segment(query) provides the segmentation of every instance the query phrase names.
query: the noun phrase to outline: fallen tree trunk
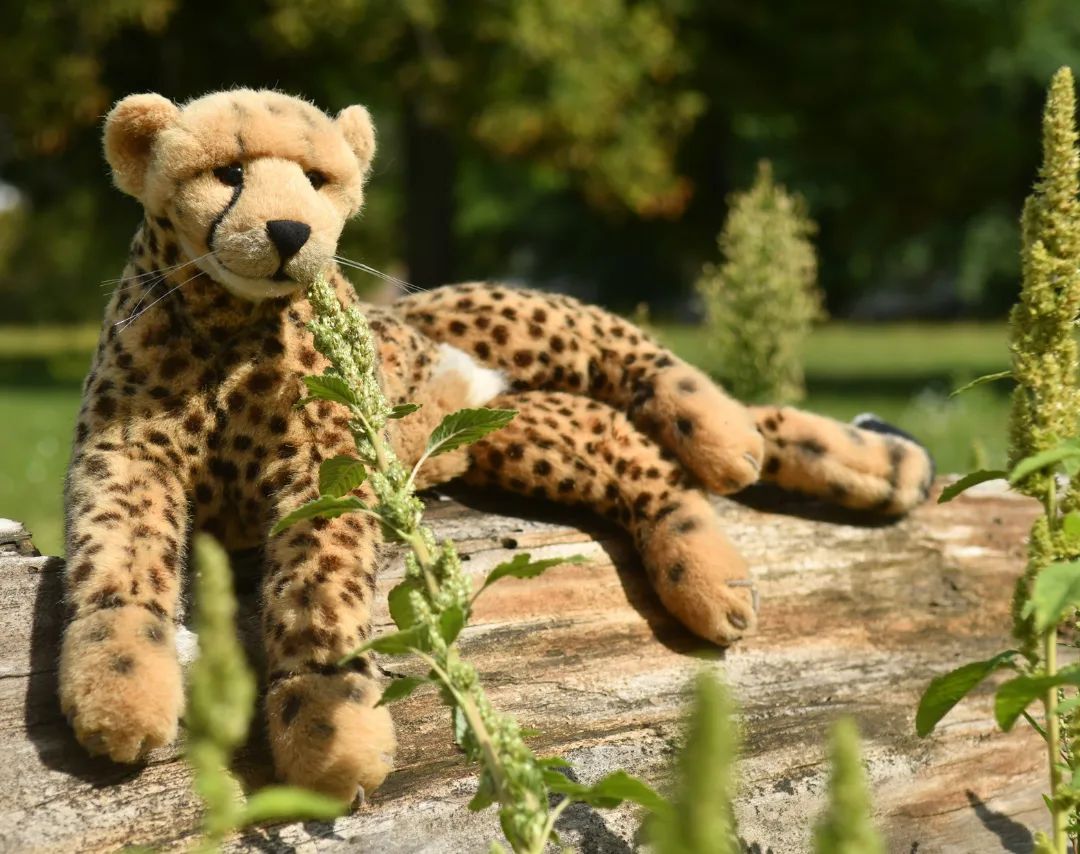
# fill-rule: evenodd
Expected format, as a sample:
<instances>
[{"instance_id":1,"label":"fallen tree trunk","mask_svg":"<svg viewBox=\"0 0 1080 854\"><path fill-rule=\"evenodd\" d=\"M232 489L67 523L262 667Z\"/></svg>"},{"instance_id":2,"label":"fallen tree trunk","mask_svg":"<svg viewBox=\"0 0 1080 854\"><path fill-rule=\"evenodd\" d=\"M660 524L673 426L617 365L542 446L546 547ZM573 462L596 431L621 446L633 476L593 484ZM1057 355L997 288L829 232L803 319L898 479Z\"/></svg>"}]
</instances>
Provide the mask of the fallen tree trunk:
<instances>
[{"instance_id":1,"label":"fallen tree trunk","mask_svg":"<svg viewBox=\"0 0 1080 854\"><path fill-rule=\"evenodd\" d=\"M896 525L876 525L792 499L716 501L728 531L751 561L761 594L761 629L728 652L694 656L702 648L657 603L624 535L590 520L532 505L481 506L473 496L431 503L429 519L439 535L454 537L474 579L518 550L541 556L584 553L593 563L555 568L534 581L504 580L484 594L463 640L464 653L475 662L495 704L542 733L530 741L537 753L565 755L585 783L621 767L663 788L678 738L685 690L697 667L715 667L730 684L741 708L744 737L737 815L747 846L754 852L804 852L826 788L828 727L840 715L854 715L861 729L879 823L893 852L1029 851L1032 831L1048 824L1041 800L1046 762L1040 739L1024 727L1004 736L993 725L989 688L957 707L929 740L915 737L913 719L918 697L931 676L1008 646L1008 599L1023 562L1024 538L1038 507L1024 499L984 488L945 506L928 505ZM176 747L154 752L145 768L130 769L87 757L72 736L56 705L55 664L60 623L60 559L28 556L26 538L0 527L0 851L98 851L136 843L177 849L193 837L199 811ZM235 850L312 851L335 847L376 852L481 852L498 834L495 811L467 812L476 779L453 746L446 712L428 691L394 706L400 744L396 771L361 811L330 824L306 823L256 829L230 843ZM560 835L582 851L633 851L639 816L632 807L600 812L577 804L559 820ZM239 758L239 772L252 786L268 781L267 750L257 734ZM383 595L402 574L396 560L379 581ZM410 672L400 659L383 659L388 670ZM383 630L390 625L384 606L376 619Z\"/></svg>"}]
</instances>

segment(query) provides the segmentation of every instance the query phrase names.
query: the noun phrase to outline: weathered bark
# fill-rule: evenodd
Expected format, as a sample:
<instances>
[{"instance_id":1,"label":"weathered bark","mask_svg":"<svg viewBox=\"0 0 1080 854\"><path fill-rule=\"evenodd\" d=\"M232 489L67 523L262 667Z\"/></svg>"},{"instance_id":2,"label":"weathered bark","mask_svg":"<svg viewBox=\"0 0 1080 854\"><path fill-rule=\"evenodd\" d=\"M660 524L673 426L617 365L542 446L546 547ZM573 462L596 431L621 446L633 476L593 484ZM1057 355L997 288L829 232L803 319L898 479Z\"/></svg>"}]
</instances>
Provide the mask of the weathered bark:
<instances>
[{"instance_id":1,"label":"weathered bark","mask_svg":"<svg viewBox=\"0 0 1080 854\"><path fill-rule=\"evenodd\" d=\"M874 526L807 504L790 503L765 510L726 500L717 505L732 536L751 560L762 597L760 632L727 652L695 657L701 647L659 607L623 535L589 520L531 505L433 502L429 517L439 534L455 538L475 578L517 550L545 556L584 553L592 564L557 568L532 581L503 581L484 594L463 640L465 654L476 662L495 704L543 733L531 741L538 753L566 755L584 782L623 767L663 787L678 735L685 687L698 666L721 670L740 703L745 737L737 811L742 835L753 852L807 851L813 819L823 803L828 727L841 714L853 714L862 730L879 820L893 852L1029 851L1032 831L1047 824L1041 800L1045 759L1038 737L1023 728L1000 735L993 725L988 687L950 714L933 737L920 741L913 732L916 699L932 675L1008 646L1008 600L1023 558L1023 540L1036 508L1021 498L984 490L944 506L929 505L899 524ZM88 758L72 738L55 701L55 655L60 620L58 559L13 554L0 561L0 851L107 850L132 842L175 848L191 838L199 815L177 748L157 751L144 769L128 769ZM465 810L476 780L451 743L446 712L428 691L395 706L401 746L396 773L362 810L331 825L311 823L256 829L232 843L235 850L308 851L334 847L375 852L478 852L499 835L493 809L475 815ZM631 807L608 812L575 806L559 822L563 837L589 852L632 851L639 816ZM267 780L267 753L256 737L241 757L239 771L253 785ZM402 573L396 561L379 582L384 593ZM415 669L395 658L382 664L397 673Z\"/></svg>"}]
</instances>

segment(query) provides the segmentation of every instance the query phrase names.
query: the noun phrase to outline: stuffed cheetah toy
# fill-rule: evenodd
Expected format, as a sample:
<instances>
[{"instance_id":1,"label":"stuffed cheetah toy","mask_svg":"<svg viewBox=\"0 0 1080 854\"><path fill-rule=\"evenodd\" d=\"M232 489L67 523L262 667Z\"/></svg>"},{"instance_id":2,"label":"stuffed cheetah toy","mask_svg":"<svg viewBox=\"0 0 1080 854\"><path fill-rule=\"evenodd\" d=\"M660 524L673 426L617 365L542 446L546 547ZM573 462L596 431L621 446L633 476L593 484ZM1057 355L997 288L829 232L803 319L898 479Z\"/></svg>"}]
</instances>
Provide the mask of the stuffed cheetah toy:
<instances>
[{"instance_id":1,"label":"stuffed cheetah toy","mask_svg":"<svg viewBox=\"0 0 1080 854\"><path fill-rule=\"evenodd\" d=\"M311 316L305 286L325 272L345 305L358 300L333 258L344 223L360 211L376 142L368 111L353 105L332 118L304 101L273 91L237 90L213 94L180 106L152 93L125 98L107 115L103 145L116 185L145 208L121 282L112 298L84 392L66 488L67 552L65 595L70 615L63 637L59 678L61 706L85 748L127 763L174 739L185 702L176 645L187 542L194 529L213 533L228 549L262 548L261 621L267 664L265 707L276 770L280 778L348 800L376 788L391 769L396 737L367 657L341 671L334 663L368 637L380 542L377 523L359 515L309 520L271 537L274 521L316 496L320 461L354 451L344 410L328 401L296 410L304 377L326 367L304 326ZM388 427L393 448L407 465L418 459L432 426L458 408L483 405L519 410L512 424L472 446L427 461L418 480L425 488L453 479L585 508L614 520L632 536L657 596L689 631L723 646L754 629L756 608L747 565L725 537L706 494L736 492L761 479L848 507L900 515L927 497L932 465L921 446L875 422L855 427L789 408L742 406L701 373L619 317L572 299L488 284L464 284L408 296L388 308L364 308L379 342L382 384L391 403L420 402L419 412Z\"/></svg>"}]
</instances>

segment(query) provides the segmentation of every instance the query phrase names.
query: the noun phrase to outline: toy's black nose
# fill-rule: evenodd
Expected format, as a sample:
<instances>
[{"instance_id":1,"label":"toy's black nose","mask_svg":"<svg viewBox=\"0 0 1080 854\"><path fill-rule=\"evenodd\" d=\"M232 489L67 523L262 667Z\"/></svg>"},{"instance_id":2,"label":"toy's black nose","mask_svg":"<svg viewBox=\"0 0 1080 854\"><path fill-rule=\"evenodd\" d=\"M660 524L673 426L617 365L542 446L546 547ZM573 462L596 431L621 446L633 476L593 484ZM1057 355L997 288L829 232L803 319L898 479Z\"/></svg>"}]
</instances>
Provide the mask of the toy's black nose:
<instances>
[{"instance_id":1,"label":"toy's black nose","mask_svg":"<svg viewBox=\"0 0 1080 854\"><path fill-rule=\"evenodd\" d=\"M273 220L266 223L266 230L271 240L277 249L283 262L298 252L307 241L311 233L311 229L309 225L294 220Z\"/></svg>"}]
</instances>

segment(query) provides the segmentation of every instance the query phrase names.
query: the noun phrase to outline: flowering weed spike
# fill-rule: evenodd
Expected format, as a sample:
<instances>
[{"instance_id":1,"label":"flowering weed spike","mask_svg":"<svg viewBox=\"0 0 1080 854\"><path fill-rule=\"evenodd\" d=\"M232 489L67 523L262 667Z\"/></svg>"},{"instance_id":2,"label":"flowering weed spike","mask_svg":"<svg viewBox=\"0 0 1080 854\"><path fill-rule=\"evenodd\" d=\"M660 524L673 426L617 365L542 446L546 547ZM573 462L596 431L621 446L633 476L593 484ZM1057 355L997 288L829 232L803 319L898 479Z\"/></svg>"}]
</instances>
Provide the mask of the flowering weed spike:
<instances>
[{"instance_id":1,"label":"flowering weed spike","mask_svg":"<svg viewBox=\"0 0 1080 854\"><path fill-rule=\"evenodd\" d=\"M1010 314L1010 346L1015 387L1010 418L1010 466L1015 469L1033 458L1045 458L1065 441L1076 438L1080 413L1080 395L1075 327L1080 307L1080 158L1077 147L1075 87L1071 70L1062 67L1053 77L1044 111L1042 135L1043 159L1035 189L1025 204L1022 220L1022 286L1019 301ZM1057 482L1057 464L1011 478L1016 489L1042 502L1044 513L1033 525L1028 545L1028 562L1024 575L1018 580L1013 605L1014 632L1027 659L1026 676L1053 678L1057 672L1057 624L1039 632L1034 619L1031 596L1036 579L1048 566L1077 558L1078 544L1062 521L1080 506L1075 474L1063 490ZM1051 686L1043 697L1050 784L1051 834L1039 843L1056 852L1065 852L1067 826L1077 827L1077 794L1070 780L1080 763L1071 734L1076 728L1075 705L1061 715L1057 706L1065 690ZM1062 774L1061 757L1068 757L1068 775ZM1062 464L1070 471L1070 463L1063 457Z\"/></svg>"},{"instance_id":2,"label":"flowering weed spike","mask_svg":"<svg viewBox=\"0 0 1080 854\"><path fill-rule=\"evenodd\" d=\"M1076 435L1077 419L1080 414L1080 390L1077 386L1077 344L1074 336L1076 316L1080 310L1080 201L1080 157L1077 150L1074 83L1070 70L1064 67L1054 76L1043 117L1043 161L1035 188L1025 205L1022 220L1022 260L1023 282L1019 300L1010 315L1010 348L1012 356L1012 374L1016 381L1010 425L1010 465L1055 446L1062 440ZM1018 486L1027 494L1043 499L1052 475L1045 472L1031 476Z\"/></svg>"},{"instance_id":3,"label":"flowering weed spike","mask_svg":"<svg viewBox=\"0 0 1080 854\"><path fill-rule=\"evenodd\" d=\"M188 735L186 757L194 772L194 789L204 803L203 836L197 851L216 852L225 836L247 825L269 820L312 818L326 820L344 812L345 805L308 791L291 787L268 787L245 799L239 784L227 769L233 753L247 739L256 693L256 678L248 665L236 629L236 605L228 559L220 545L208 535L200 534L194 540L196 627L200 652L189 673L189 698L186 716Z\"/></svg>"},{"instance_id":4,"label":"flowering weed spike","mask_svg":"<svg viewBox=\"0 0 1080 854\"><path fill-rule=\"evenodd\" d=\"M185 754L195 773L194 788L205 804L204 826L205 850L215 850L219 840L239 826L243 808L240 786L227 769L233 752L246 739L256 695L255 679L248 666L235 629L236 606L227 557L223 549L208 535L197 535L194 544L196 614L195 625L198 637L199 654L190 671L189 699L186 718L189 740Z\"/></svg>"},{"instance_id":5,"label":"flowering weed spike","mask_svg":"<svg viewBox=\"0 0 1080 854\"><path fill-rule=\"evenodd\" d=\"M697 676L693 705L689 718L686 742L678 757L678 777L670 811L656 813L647 826L647 835L657 854L737 854L742 851L732 808L734 789L734 759L738 752L739 740L732 718L734 710L726 689L709 670L704 670Z\"/></svg>"},{"instance_id":6,"label":"flowering weed spike","mask_svg":"<svg viewBox=\"0 0 1080 854\"><path fill-rule=\"evenodd\" d=\"M497 802L502 830L513 851L541 854L554 833L554 821L569 802L598 797L586 786L552 808L543 766L525 744L515 719L492 708L473 666L461 658L455 641L471 613L472 588L452 541L437 541L432 531L423 524L423 505L413 492L413 475L425 458L473 441L504 425L517 413L507 410L464 410L448 415L433 433L423 458L410 474L395 456L383 432L389 419L405 417L416 408L406 405L391 408L378 383L376 350L365 318L356 308L343 309L328 283L320 278L308 290L315 317L309 324L316 347L331 363L322 378L305 378L312 399L332 399L347 406L359 460L368 467L367 480L376 498L375 506L350 508L378 516L388 537L407 544L405 580L389 594L390 612L400 631L374 639L351 653L349 659L368 649L390 654L415 654L424 660L445 704L450 707L454 738L470 760L480 764L480 784L470 807L477 810ZM320 479L323 490L339 491L360 476L345 462L336 464ZM324 495L294 512L294 516L338 513L345 498ZM657 803L658 796L638 780L607 802ZM419 684L414 680L384 693L385 702L405 696ZM496 568L492 575L513 575L518 567Z\"/></svg>"},{"instance_id":7,"label":"flowering weed spike","mask_svg":"<svg viewBox=\"0 0 1080 854\"><path fill-rule=\"evenodd\" d=\"M814 849L817 854L884 854L885 846L871 819L871 797L861 757L858 732L854 721L845 718L837 722L833 731L830 754L831 772L829 786L829 804L815 827L814 836Z\"/></svg>"},{"instance_id":8,"label":"flowering weed spike","mask_svg":"<svg viewBox=\"0 0 1080 854\"><path fill-rule=\"evenodd\" d=\"M1073 585L1074 566L1080 555L1080 468L1077 458L1080 397L1076 324L1080 306L1080 165L1073 75L1067 67L1054 74L1043 115L1043 160L1034 190L1025 203L1022 220L1022 285L1019 298L1010 315L1011 374L1015 381L1009 427L1010 486L1042 503L1043 513L1035 520L1029 536L1027 568L1016 584L1012 605L1012 629L1020 647L983 662L969 664L931 682L920 703L920 734L926 734L943 714L987 674L1005 665L1019 673L999 687L994 705L999 725L1007 729L1022 714L1046 740L1050 793L1046 800L1051 816L1051 833L1036 833L1037 851L1066 854L1067 836L1080 837L1080 704L1074 671L1057 669L1058 621L1062 614L1080 615L1080 585ZM1026 710L1040 694L1044 709L1044 724L1039 724Z\"/></svg>"}]
</instances>

